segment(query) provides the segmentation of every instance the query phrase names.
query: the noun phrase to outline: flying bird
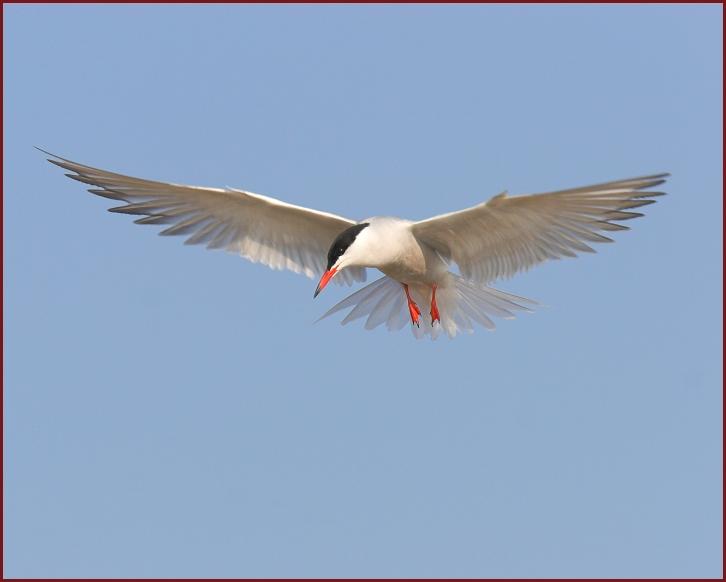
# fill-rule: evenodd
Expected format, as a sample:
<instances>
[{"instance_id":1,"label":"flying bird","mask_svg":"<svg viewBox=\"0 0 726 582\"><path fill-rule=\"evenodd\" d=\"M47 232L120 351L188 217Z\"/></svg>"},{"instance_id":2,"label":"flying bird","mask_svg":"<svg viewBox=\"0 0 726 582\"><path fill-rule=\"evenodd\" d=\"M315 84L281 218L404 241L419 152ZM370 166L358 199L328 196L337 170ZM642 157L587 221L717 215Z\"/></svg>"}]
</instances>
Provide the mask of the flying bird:
<instances>
[{"instance_id":1,"label":"flying bird","mask_svg":"<svg viewBox=\"0 0 726 582\"><path fill-rule=\"evenodd\" d=\"M349 284L366 281L366 268L376 268L384 275L341 301L319 319L349 308L343 324L364 317L366 330L385 324L391 331L403 328L409 320L415 337L446 335L453 337L460 331L472 332L475 323L494 330L493 316L511 319L517 311L530 311L537 302L492 288L489 284L550 259L575 256L581 252L594 252L588 243L613 242L601 233L628 230L621 222L643 215L631 210L653 203L663 192L647 190L665 183L665 173L540 194L509 197L506 191L477 206L417 221L379 215L360 221L283 202L274 198L232 188L207 188L139 179L79 164L40 150L52 157L48 161L66 170L70 178L92 186L88 192L125 204L108 209L112 212L142 216L136 224L168 225L161 235L188 235L185 244L206 244L209 249L225 249L275 269L287 269L319 280L315 297L331 282ZM449 271L452 263L458 266L459 274Z\"/></svg>"}]
</instances>

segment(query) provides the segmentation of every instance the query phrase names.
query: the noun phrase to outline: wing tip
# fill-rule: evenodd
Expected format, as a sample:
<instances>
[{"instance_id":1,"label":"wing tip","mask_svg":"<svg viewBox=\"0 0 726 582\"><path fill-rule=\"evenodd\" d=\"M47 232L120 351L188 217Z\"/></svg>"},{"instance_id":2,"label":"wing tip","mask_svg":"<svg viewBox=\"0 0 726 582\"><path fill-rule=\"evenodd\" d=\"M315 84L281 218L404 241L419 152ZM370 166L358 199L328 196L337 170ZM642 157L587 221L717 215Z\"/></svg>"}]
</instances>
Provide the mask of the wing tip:
<instances>
[{"instance_id":1,"label":"wing tip","mask_svg":"<svg viewBox=\"0 0 726 582\"><path fill-rule=\"evenodd\" d=\"M47 155L52 157L59 158L60 160L60 156L58 156L38 146L31 146L35 149Z\"/></svg>"},{"instance_id":2,"label":"wing tip","mask_svg":"<svg viewBox=\"0 0 726 582\"><path fill-rule=\"evenodd\" d=\"M32 146L33 148L50 157L51 158L47 158L47 161L63 168L62 163L63 162L69 163L71 161L61 156L54 154L38 146Z\"/></svg>"}]
</instances>

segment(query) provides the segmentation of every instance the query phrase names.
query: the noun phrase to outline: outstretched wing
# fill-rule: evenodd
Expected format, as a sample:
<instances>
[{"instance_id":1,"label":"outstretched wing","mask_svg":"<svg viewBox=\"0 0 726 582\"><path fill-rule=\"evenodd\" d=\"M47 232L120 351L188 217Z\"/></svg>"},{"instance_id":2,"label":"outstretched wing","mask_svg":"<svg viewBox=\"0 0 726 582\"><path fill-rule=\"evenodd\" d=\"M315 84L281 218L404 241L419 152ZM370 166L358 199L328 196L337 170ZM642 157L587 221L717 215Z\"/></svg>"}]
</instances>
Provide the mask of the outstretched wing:
<instances>
[{"instance_id":1,"label":"outstretched wing","mask_svg":"<svg viewBox=\"0 0 726 582\"><path fill-rule=\"evenodd\" d=\"M127 204L108 209L112 212L143 216L134 222L140 224L169 225L160 235L188 235L185 244L206 244L209 249L226 249L254 262L259 262L275 269L287 269L313 278L323 273L328 249L338 233L357 223L343 217L290 204L269 197L240 190L198 187L159 182L130 177L83 165L53 155L48 161L69 171L68 177L93 186L88 192ZM353 268L342 271L335 281L348 283L365 280L365 269Z\"/></svg>"},{"instance_id":2,"label":"outstretched wing","mask_svg":"<svg viewBox=\"0 0 726 582\"><path fill-rule=\"evenodd\" d=\"M595 252L587 243L613 242L600 232L629 230L618 222L642 216L630 210L656 202L651 199L664 193L642 190L663 184L669 173L649 176L542 194L510 197L503 193L478 206L417 222L412 225L414 235L435 249L446 259L457 263L463 276L470 280L486 283L502 277L508 277L548 259L558 259L564 256L574 257L579 252Z\"/></svg>"}]
</instances>

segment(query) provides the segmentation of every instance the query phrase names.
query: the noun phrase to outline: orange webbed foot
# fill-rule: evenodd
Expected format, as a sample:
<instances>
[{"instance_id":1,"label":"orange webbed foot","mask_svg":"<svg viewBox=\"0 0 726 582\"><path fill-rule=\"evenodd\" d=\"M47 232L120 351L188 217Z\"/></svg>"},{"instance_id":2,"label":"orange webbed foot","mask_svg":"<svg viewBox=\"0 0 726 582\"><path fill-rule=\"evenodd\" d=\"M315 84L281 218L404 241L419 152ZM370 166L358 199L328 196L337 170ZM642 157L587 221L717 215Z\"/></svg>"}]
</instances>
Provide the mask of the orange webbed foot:
<instances>
[{"instance_id":1,"label":"orange webbed foot","mask_svg":"<svg viewBox=\"0 0 726 582\"><path fill-rule=\"evenodd\" d=\"M420 319L421 313L419 307L411 297L409 291L407 284L403 284L408 304L408 308L413 325L414 324L418 327L420 327Z\"/></svg>"},{"instance_id":2,"label":"orange webbed foot","mask_svg":"<svg viewBox=\"0 0 726 582\"><path fill-rule=\"evenodd\" d=\"M431 321L432 326L438 321L440 324L440 316L436 301L436 286L435 283L432 287L432 295L430 311Z\"/></svg>"}]
</instances>

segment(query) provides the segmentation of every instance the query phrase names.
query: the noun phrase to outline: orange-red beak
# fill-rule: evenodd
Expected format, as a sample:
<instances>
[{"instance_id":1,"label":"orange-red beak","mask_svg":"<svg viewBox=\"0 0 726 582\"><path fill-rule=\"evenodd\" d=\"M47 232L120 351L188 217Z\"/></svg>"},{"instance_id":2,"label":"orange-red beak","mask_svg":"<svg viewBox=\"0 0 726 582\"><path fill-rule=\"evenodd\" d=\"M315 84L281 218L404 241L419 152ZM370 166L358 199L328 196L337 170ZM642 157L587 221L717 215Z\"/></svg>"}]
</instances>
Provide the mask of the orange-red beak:
<instances>
[{"instance_id":1,"label":"orange-red beak","mask_svg":"<svg viewBox=\"0 0 726 582\"><path fill-rule=\"evenodd\" d=\"M325 287L337 272L337 268L332 268L323 274L317 287L314 294L314 298L318 296L318 295Z\"/></svg>"}]
</instances>

